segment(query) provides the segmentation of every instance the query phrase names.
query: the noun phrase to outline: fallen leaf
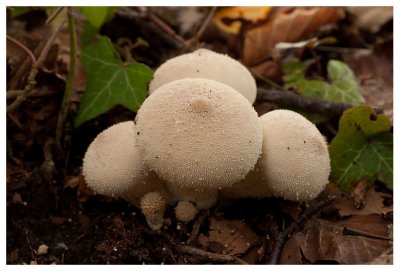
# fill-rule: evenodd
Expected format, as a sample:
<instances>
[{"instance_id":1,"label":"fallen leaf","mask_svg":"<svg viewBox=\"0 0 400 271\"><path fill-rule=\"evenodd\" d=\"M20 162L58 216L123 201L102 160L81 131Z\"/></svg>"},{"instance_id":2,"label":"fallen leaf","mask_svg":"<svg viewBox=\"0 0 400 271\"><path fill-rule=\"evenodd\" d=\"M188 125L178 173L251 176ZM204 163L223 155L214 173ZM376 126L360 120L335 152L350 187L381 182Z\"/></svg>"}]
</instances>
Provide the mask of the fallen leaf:
<instances>
[{"instance_id":1,"label":"fallen leaf","mask_svg":"<svg viewBox=\"0 0 400 271\"><path fill-rule=\"evenodd\" d=\"M350 219L336 222L313 218L305 223L303 230L293 235L283 248L281 258L281 264L290 263L298 263L299 256L296 250L296 246L301 250L301 254L306 259L312 263L319 261L335 261L341 264L364 264L372 261L381 255L382 251L391 248L392 244L389 240L351 235L344 235L343 232L345 228L362 231L374 235L384 236L389 238L389 228L390 222L382 218L382 216L373 214L375 215L359 216L351 217Z\"/></svg>"},{"instance_id":2,"label":"fallen leaf","mask_svg":"<svg viewBox=\"0 0 400 271\"><path fill-rule=\"evenodd\" d=\"M219 254L220 253L224 254L233 255L243 254L261 240L251 229L248 225L241 220L220 220L215 218L211 218L210 223L210 231L208 236L201 234L198 239L199 243L207 250L210 246L220 250Z\"/></svg>"},{"instance_id":3,"label":"fallen leaf","mask_svg":"<svg viewBox=\"0 0 400 271\"><path fill-rule=\"evenodd\" d=\"M52 224L58 226L63 225L65 223L66 219L65 217L55 216L51 216L49 217Z\"/></svg>"},{"instance_id":4,"label":"fallen leaf","mask_svg":"<svg viewBox=\"0 0 400 271\"><path fill-rule=\"evenodd\" d=\"M279 10L265 23L250 30L245 33L243 49L243 60L246 65L254 65L262 61L267 57L272 55L273 50L276 44L280 42L296 42L315 32L319 27L330 23L334 23L338 20L344 17L344 13L342 9L331 7L322 7L302 8L298 7L293 9L283 9Z\"/></svg>"},{"instance_id":5,"label":"fallen leaf","mask_svg":"<svg viewBox=\"0 0 400 271\"><path fill-rule=\"evenodd\" d=\"M247 6L240 6L238 7L231 7L223 8L217 11L214 17L214 21L217 27L222 30L228 33L233 34L238 34L242 26L241 20L245 20L253 23L254 24L261 20L265 20L268 16L272 7L262 6L253 7Z\"/></svg>"},{"instance_id":6,"label":"fallen leaf","mask_svg":"<svg viewBox=\"0 0 400 271\"><path fill-rule=\"evenodd\" d=\"M358 215L381 214L389 213L393 211L393 206L385 206L383 201L387 198L392 196L386 193L377 192L374 188L371 188L366 191L364 202L364 207L358 210L354 205L354 201L352 197L346 193L341 192L337 186L336 188L331 188L329 193L337 196L337 198L334 202L334 206L338 211L340 216L345 217L345 216Z\"/></svg>"},{"instance_id":7,"label":"fallen leaf","mask_svg":"<svg viewBox=\"0 0 400 271\"><path fill-rule=\"evenodd\" d=\"M359 49L350 54L342 54L343 59L351 68L358 79L362 93L366 101L366 104L372 106L378 106L384 108L384 113L392 122L393 110L393 40L388 40L388 41L374 45L373 49Z\"/></svg>"},{"instance_id":8,"label":"fallen leaf","mask_svg":"<svg viewBox=\"0 0 400 271\"><path fill-rule=\"evenodd\" d=\"M358 7L354 6L352 7L346 7L346 10L350 13L355 17L355 25L361 29L370 31L373 33L378 32L383 25L393 18L393 7L377 7L379 6L371 7Z\"/></svg>"}]
</instances>

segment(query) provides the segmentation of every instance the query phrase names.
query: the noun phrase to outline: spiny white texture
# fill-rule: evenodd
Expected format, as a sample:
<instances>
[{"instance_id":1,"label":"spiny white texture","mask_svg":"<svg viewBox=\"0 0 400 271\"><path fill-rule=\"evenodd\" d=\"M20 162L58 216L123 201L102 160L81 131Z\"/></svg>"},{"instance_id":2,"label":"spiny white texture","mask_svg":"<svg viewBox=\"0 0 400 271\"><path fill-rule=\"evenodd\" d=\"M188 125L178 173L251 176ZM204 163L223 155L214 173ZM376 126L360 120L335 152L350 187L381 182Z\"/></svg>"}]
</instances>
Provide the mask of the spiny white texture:
<instances>
[{"instance_id":1,"label":"spiny white texture","mask_svg":"<svg viewBox=\"0 0 400 271\"><path fill-rule=\"evenodd\" d=\"M146 168L144 170L144 181L139 185L132 186L131 189L128 189L121 194L121 197L130 203L136 205L138 208L140 204L140 200L142 196L149 192L157 192L161 194L166 200L168 204L174 204L177 200L173 199L170 194L166 187L165 182L159 178L155 173Z\"/></svg>"},{"instance_id":2,"label":"spiny white texture","mask_svg":"<svg viewBox=\"0 0 400 271\"><path fill-rule=\"evenodd\" d=\"M195 217L197 213L197 209L196 208L191 202L187 201L179 201L175 209L176 218L180 221L184 222L185 223L192 221Z\"/></svg>"},{"instance_id":3,"label":"spiny white texture","mask_svg":"<svg viewBox=\"0 0 400 271\"><path fill-rule=\"evenodd\" d=\"M326 141L314 124L298 113L288 110L275 110L265 114L260 117L263 128L263 153L260 164L265 175L264 181L266 186L274 196L296 201L306 201L315 198L326 186L330 172L330 159Z\"/></svg>"},{"instance_id":4,"label":"spiny white texture","mask_svg":"<svg viewBox=\"0 0 400 271\"><path fill-rule=\"evenodd\" d=\"M163 218L166 207L166 201L164 197L160 193L156 192L149 192L142 197L140 201L140 207L142 212L145 217L148 224L153 230L157 230L161 228L163 224L164 219Z\"/></svg>"},{"instance_id":5,"label":"spiny white texture","mask_svg":"<svg viewBox=\"0 0 400 271\"><path fill-rule=\"evenodd\" d=\"M257 91L256 82L246 67L236 60L226 55L220 54L207 49L199 49L194 52L178 56L167 61L163 64L155 71L153 79L150 83L149 92L151 94L164 84L172 81L189 77L196 78L203 78L215 80L230 86L240 92L252 105L256 98Z\"/></svg>"},{"instance_id":6,"label":"spiny white texture","mask_svg":"<svg viewBox=\"0 0 400 271\"><path fill-rule=\"evenodd\" d=\"M168 83L160 88L145 100L138 112L137 119L138 144L143 152L145 162L157 175L168 183L185 188L221 189L241 180L254 167L261 152L262 136L260 121L255 111L245 98L229 86L212 80L197 78L187 78Z\"/></svg>"},{"instance_id":7,"label":"spiny white texture","mask_svg":"<svg viewBox=\"0 0 400 271\"><path fill-rule=\"evenodd\" d=\"M88 186L94 191L99 194L114 197L133 198L141 197L150 188L146 176L147 178L136 144L136 136L135 125L133 121L126 121L114 125L101 132L88 147L83 160L83 175ZM129 190L129 197L127 193Z\"/></svg>"}]
</instances>

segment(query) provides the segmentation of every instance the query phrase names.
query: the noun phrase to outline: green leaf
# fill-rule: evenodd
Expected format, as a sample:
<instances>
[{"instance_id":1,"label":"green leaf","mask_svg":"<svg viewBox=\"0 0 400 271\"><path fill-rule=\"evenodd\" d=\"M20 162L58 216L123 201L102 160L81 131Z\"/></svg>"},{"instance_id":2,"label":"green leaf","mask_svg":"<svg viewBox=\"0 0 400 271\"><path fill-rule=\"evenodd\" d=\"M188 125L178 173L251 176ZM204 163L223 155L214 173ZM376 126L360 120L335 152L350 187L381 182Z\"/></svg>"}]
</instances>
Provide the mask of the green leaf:
<instances>
[{"instance_id":1,"label":"green leaf","mask_svg":"<svg viewBox=\"0 0 400 271\"><path fill-rule=\"evenodd\" d=\"M382 114L376 114L374 110L367 106L359 106L346 110L343 114L339 122L339 130L337 135L332 141L329 147L332 171L330 177L331 181L337 183L340 188L346 192L350 192L353 185L363 178L368 178L370 185L377 179L385 183L389 189L393 189L393 135L391 131L391 124L388 118Z\"/></svg>"},{"instance_id":2,"label":"green leaf","mask_svg":"<svg viewBox=\"0 0 400 271\"><path fill-rule=\"evenodd\" d=\"M358 84L351 69L343 62L336 60L329 60L327 67L328 77L329 83L319 79L306 79L304 74L306 69L305 65L298 60L294 60L287 63L285 63L283 68L284 74L283 79L285 83L285 87L294 87L301 94L305 96L347 103L360 104L364 102L364 99L360 93Z\"/></svg>"},{"instance_id":3,"label":"green leaf","mask_svg":"<svg viewBox=\"0 0 400 271\"><path fill-rule=\"evenodd\" d=\"M81 100L75 120L75 126L78 127L84 122L106 112L118 104L136 112L146 97L148 83L152 78L152 70L145 65L139 63L125 64L121 61L108 38L102 37L99 42L84 49L81 54L81 60L88 77L88 84Z\"/></svg>"},{"instance_id":4,"label":"green leaf","mask_svg":"<svg viewBox=\"0 0 400 271\"><path fill-rule=\"evenodd\" d=\"M117 9L117 7L96 6L81 6L83 7L78 7L78 8L83 14L90 23L93 26L98 29L106 22L112 18L114 14Z\"/></svg>"}]
</instances>

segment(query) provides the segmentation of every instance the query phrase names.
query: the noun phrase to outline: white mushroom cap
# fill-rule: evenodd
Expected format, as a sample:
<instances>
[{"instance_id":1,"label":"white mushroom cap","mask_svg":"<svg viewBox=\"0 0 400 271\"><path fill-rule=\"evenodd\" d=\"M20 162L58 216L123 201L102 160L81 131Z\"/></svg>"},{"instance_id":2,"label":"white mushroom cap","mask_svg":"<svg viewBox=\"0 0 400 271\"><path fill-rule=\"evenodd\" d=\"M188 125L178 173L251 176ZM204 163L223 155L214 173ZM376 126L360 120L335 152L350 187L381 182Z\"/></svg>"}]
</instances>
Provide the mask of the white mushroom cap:
<instances>
[{"instance_id":1,"label":"white mushroom cap","mask_svg":"<svg viewBox=\"0 0 400 271\"><path fill-rule=\"evenodd\" d=\"M140 207L144 215L149 226L154 230L158 230L162 227L164 220L163 216L166 208L166 201L164 197L160 193L156 192L149 192L142 197L140 201Z\"/></svg>"},{"instance_id":2,"label":"white mushroom cap","mask_svg":"<svg viewBox=\"0 0 400 271\"><path fill-rule=\"evenodd\" d=\"M162 183L152 178L146 170L142 162L136 142L136 131L134 121L126 121L114 125L108 128L99 134L89 146L84 156L82 173L88 186L97 193L107 196L124 198L132 203L136 203L139 198L149 191L154 190L165 190Z\"/></svg>"},{"instance_id":3,"label":"white mushroom cap","mask_svg":"<svg viewBox=\"0 0 400 271\"><path fill-rule=\"evenodd\" d=\"M195 217L197 213L197 210L195 206L191 202L187 201L179 201L175 209L176 218L180 221L184 222L185 223L192 221Z\"/></svg>"},{"instance_id":4,"label":"white mushroom cap","mask_svg":"<svg viewBox=\"0 0 400 271\"><path fill-rule=\"evenodd\" d=\"M265 174L263 186L267 188L273 195L296 201L306 201L315 198L326 186L330 172L330 159L326 140L321 134L314 124L298 113L288 110L275 110L265 114L260 117L263 128L263 154L260 160L259 164Z\"/></svg>"},{"instance_id":5,"label":"white mushroom cap","mask_svg":"<svg viewBox=\"0 0 400 271\"><path fill-rule=\"evenodd\" d=\"M160 88L145 100L138 112L137 117L138 144L143 151L145 162L157 175L168 183L184 188L199 189L221 189L241 180L254 167L261 152L262 138L262 132L259 119L255 111L245 98L229 86L212 80L196 78L187 78L168 83ZM181 95L184 90L185 95Z\"/></svg>"},{"instance_id":6,"label":"white mushroom cap","mask_svg":"<svg viewBox=\"0 0 400 271\"><path fill-rule=\"evenodd\" d=\"M226 55L220 54L207 49L199 49L194 52L178 56L167 61L163 64L155 71L153 80L150 82L149 93L151 94L164 84L176 80L190 77L193 78L203 78L215 80L230 86L240 92L252 105L256 98L257 91L256 82L246 67L236 60Z\"/></svg>"}]
</instances>

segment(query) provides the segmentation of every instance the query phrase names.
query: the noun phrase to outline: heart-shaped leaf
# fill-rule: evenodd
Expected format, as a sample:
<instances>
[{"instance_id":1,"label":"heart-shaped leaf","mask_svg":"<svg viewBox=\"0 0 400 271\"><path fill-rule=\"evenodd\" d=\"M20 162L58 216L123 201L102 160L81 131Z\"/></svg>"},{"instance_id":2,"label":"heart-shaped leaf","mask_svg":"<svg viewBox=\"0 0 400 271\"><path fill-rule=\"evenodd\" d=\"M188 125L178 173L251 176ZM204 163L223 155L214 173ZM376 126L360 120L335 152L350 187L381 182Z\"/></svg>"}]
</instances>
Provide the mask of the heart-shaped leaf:
<instances>
[{"instance_id":1,"label":"heart-shaped leaf","mask_svg":"<svg viewBox=\"0 0 400 271\"><path fill-rule=\"evenodd\" d=\"M388 188L392 189L393 185L393 136L389 119L382 114L376 114L373 109L367 106L359 106L346 110L343 114L339 122L339 129L338 133L331 143L329 147L332 171L330 177L331 181L337 183L341 190L347 192L351 191L353 184L359 181L363 178L368 178L370 184L377 179L385 183Z\"/></svg>"},{"instance_id":2,"label":"heart-shaped leaf","mask_svg":"<svg viewBox=\"0 0 400 271\"><path fill-rule=\"evenodd\" d=\"M102 37L99 42L84 49L81 54L81 60L88 77L88 83L81 100L75 120L75 127L79 126L86 121L96 117L117 105L121 105L136 112L146 97L148 84L152 77L152 70L145 65L139 63L125 64L119 58L111 43L106 37Z\"/></svg>"}]
</instances>

